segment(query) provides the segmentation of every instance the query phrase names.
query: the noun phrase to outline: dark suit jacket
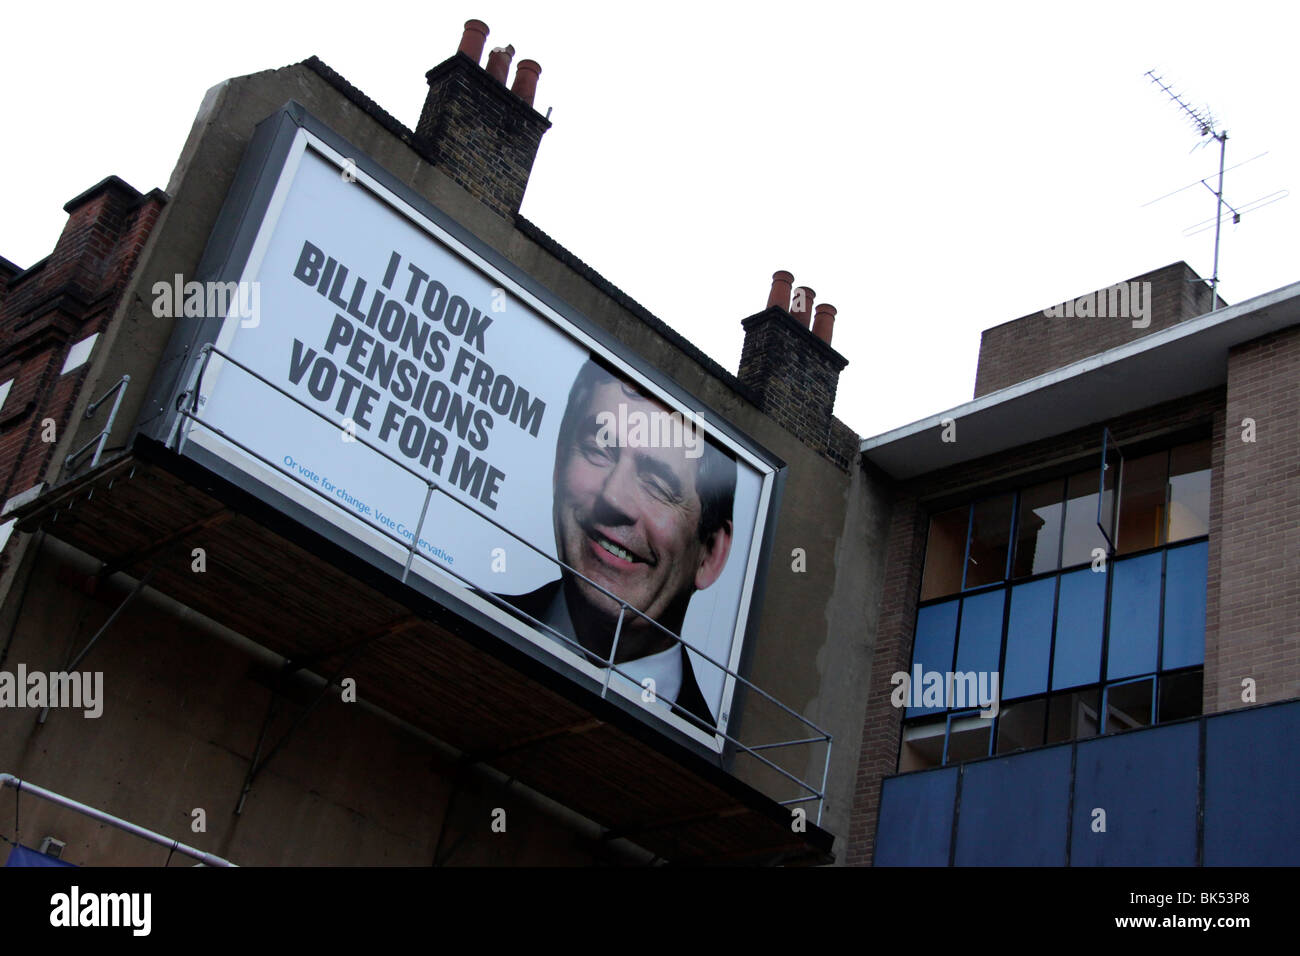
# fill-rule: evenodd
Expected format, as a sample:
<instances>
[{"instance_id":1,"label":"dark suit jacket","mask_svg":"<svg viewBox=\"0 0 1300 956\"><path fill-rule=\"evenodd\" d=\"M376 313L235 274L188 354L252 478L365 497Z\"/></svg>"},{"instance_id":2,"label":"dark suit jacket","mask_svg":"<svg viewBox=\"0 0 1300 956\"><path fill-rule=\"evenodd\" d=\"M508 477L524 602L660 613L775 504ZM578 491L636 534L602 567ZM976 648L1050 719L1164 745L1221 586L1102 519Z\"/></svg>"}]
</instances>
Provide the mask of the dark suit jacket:
<instances>
[{"instance_id":1,"label":"dark suit jacket","mask_svg":"<svg viewBox=\"0 0 1300 956\"><path fill-rule=\"evenodd\" d=\"M679 644L682 661L682 683L677 699L673 701L678 707L700 720L711 730L716 727L716 722L699 688L685 644ZM554 627L556 622L547 620L547 615L562 585L562 581L556 580L526 594L516 595L496 595L530 617ZM588 653L589 660L594 664L603 665L604 661Z\"/></svg>"}]
</instances>

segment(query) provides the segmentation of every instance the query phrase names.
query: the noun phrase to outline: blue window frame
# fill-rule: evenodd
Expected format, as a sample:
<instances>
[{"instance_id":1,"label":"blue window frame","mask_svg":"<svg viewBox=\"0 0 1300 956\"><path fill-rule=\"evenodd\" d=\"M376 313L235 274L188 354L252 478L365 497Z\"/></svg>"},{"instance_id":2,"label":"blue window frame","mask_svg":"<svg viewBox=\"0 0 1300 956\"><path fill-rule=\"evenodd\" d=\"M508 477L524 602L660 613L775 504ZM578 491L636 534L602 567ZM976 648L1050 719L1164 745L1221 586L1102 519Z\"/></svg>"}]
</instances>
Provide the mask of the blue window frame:
<instances>
[{"instance_id":1,"label":"blue window frame","mask_svg":"<svg viewBox=\"0 0 1300 956\"><path fill-rule=\"evenodd\" d=\"M1004 697L1010 699L1047 692L1055 610L1056 578L1052 577L1013 587L1011 591L1006 651L1000 688Z\"/></svg>"},{"instance_id":2,"label":"blue window frame","mask_svg":"<svg viewBox=\"0 0 1300 956\"><path fill-rule=\"evenodd\" d=\"M1076 473L938 512L931 521L911 672L995 673L1000 682L999 716L971 723L971 713L952 709L961 701L945 700L947 706L907 707L904 746L913 750L908 769L943 762L1191 716L1200 712L1209 541L1186 538L1208 528L1209 442L1204 440L1127 459L1107 443L1104 469ZM1157 471L1167 476L1168 492L1140 494ZM1114 544L1103 536L1103 526L1116 531ZM1140 551L1143 536L1155 546Z\"/></svg>"},{"instance_id":3,"label":"blue window frame","mask_svg":"<svg viewBox=\"0 0 1300 956\"><path fill-rule=\"evenodd\" d=\"M1162 658L1162 669L1169 670L1202 664L1204 660L1204 640L1208 567L1208 540L1194 544L1170 549L1167 553L1167 569L1164 586L1164 628Z\"/></svg>"},{"instance_id":4,"label":"blue window frame","mask_svg":"<svg viewBox=\"0 0 1300 956\"><path fill-rule=\"evenodd\" d=\"M1106 674L1108 681L1153 673L1157 668L1161 607L1161 589L1164 553L1156 552L1113 562L1111 573L1113 574Z\"/></svg>"},{"instance_id":5,"label":"blue window frame","mask_svg":"<svg viewBox=\"0 0 1300 956\"><path fill-rule=\"evenodd\" d=\"M1053 690L1097 683L1099 678L1102 646L1105 621L1106 575L1089 569L1065 574L1060 577L1052 682Z\"/></svg>"},{"instance_id":6,"label":"blue window frame","mask_svg":"<svg viewBox=\"0 0 1300 956\"><path fill-rule=\"evenodd\" d=\"M1002 631L1004 616L1005 590L1000 589L964 599L962 603L960 633L957 650L955 670L961 672L994 672L998 670L1002 639Z\"/></svg>"}]
</instances>

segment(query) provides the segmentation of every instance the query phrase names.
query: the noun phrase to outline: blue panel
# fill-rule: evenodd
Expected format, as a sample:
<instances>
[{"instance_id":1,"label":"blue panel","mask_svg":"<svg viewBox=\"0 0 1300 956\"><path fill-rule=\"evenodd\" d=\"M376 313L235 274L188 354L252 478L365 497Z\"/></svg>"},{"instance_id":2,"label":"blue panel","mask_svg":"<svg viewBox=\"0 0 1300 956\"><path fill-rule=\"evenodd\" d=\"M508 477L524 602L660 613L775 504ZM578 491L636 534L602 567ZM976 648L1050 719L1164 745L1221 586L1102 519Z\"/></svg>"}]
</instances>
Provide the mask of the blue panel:
<instances>
[{"instance_id":1,"label":"blue panel","mask_svg":"<svg viewBox=\"0 0 1300 956\"><path fill-rule=\"evenodd\" d=\"M964 776L958 816L955 864L962 866L1063 866L1065 862L1071 746L1065 745L963 765Z\"/></svg>"},{"instance_id":2,"label":"blue panel","mask_svg":"<svg viewBox=\"0 0 1300 956\"><path fill-rule=\"evenodd\" d=\"M1122 679L1155 672L1158 648L1162 554L1158 553L1112 562L1110 573L1114 575L1111 598L1107 675L1108 680Z\"/></svg>"},{"instance_id":3,"label":"blue panel","mask_svg":"<svg viewBox=\"0 0 1300 956\"><path fill-rule=\"evenodd\" d=\"M1169 669L1202 664L1204 660L1208 554L1208 541L1168 551L1165 590L1163 669Z\"/></svg>"},{"instance_id":4,"label":"blue panel","mask_svg":"<svg viewBox=\"0 0 1300 956\"><path fill-rule=\"evenodd\" d=\"M1206 780L1204 838L1204 864L1210 866L1300 866L1300 761L1296 760L1297 742L1300 738L1300 703L1293 702L1243 712L1218 715L1206 721Z\"/></svg>"},{"instance_id":5,"label":"blue panel","mask_svg":"<svg viewBox=\"0 0 1300 956\"><path fill-rule=\"evenodd\" d=\"M1053 687L1059 689L1094 683L1099 681L1105 607L1106 574L1086 569L1061 576L1056 635Z\"/></svg>"},{"instance_id":6,"label":"blue panel","mask_svg":"<svg viewBox=\"0 0 1300 956\"><path fill-rule=\"evenodd\" d=\"M958 769L946 768L887 779L883 781L873 866L948 866Z\"/></svg>"},{"instance_id":7,"label":"blue panel","mask_svg":"<svg viewBox=\"0 0 1300 956\"><path fill-rule=\"evenodd\" d=\"M1050 660L1052 627L1056 581L1054 577L1012 588L1006 656L1003 668L1001 698L1007 699L1034 694L1046 691Z\"/></svg>"},{"instance_id":8,"label":"blue panel","mask_svg":"<svg viewBox=\"0 0 1300 956\"><path fill-rule=\"evenodd\" d=\"M36 867L45 868L71 867L75 865L20 845L15 844L12 849L4 866L9 867Z\"/></svg>"},{"instance_id":9,"label":"blue panel","mask_svg":"<svg viewBox=\"0 0 1300 956\"><path fill-rule=\"evenodd\" d=\"M932 671L947 673L952 669L952 665L959 599L922 608L918 612L913 658L913 669L919 664L923 672ZM908 707L907 716L941 712L943 708ZM914 689L913 694L919 694L919 690Z\"/></svg>"},{"instance_id":10,"label":"blue panel","mask_svg":"<svg viewBox=\"0 0 1300 956\"><path fill-rule=\"evenodd\" d=\"M1195 721L1080 742L1077 750L1071 848L1071 866L1195 866L1197 861L1196 845L1199 727ZM1095 810L1104 810L1105 832L1094 832Z\"/></svg>"},{"instance_id":11,"label":"blue panel","mask_svg":"<svg viewBox=\"0 0 1300 956\"><path fill-rule=\"evenodd\" d=\"M992 673L998 671L1001 644L1005 591L1001 589L965 599L963 603L956 664L956 670L960 672L979 672Z\"/></svg>"}]
</instances>

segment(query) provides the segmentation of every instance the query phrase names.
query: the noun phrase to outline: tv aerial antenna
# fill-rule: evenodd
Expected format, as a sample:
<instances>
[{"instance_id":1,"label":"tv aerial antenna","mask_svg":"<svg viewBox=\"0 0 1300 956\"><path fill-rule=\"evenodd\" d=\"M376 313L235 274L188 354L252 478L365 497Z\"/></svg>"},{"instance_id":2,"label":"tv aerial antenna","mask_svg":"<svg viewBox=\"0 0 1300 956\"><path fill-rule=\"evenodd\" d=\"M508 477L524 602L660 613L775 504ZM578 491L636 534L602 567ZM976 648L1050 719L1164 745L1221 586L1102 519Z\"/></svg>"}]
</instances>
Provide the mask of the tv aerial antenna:
<instances>
[{"instance_id":1,"label":"tv aerial antenna","mask_svg":"<svg viewBox=\"0 0 1300 956\"><path fill-rule=\"evenodd\" d=\"M1210 186L1206 179L1199 180L1216 198L1216 215L1212 221L1215 233L1214 244L1213 269L1211 280L1211 312L1218 308L1217 288L1219 277L1219 263L1221 239L1221 229L1225 206L1231 212L1233 224L1240 223L1242 211L1252 211L1289 195L1288 191L1282 190L1248 203L1239 210L1228 204L1224 198L1224 181L1227 133L1208 109L1195 109L1159 75L1152 69L1144 74L1165 93L1186 119L1191 122L1202 141L1201 145L1208 145L1207 136L1218 142L1220 149L1217 189ZM1186 229L1185 235L1192 235L1208 229L1211 219ZM1232 168L1244 165L1267 154L1260 154ZM1194 183L1184 189L1197 185ZM1166 198L1174 193L1159 198Z\"/></svg>"}]
</instances>

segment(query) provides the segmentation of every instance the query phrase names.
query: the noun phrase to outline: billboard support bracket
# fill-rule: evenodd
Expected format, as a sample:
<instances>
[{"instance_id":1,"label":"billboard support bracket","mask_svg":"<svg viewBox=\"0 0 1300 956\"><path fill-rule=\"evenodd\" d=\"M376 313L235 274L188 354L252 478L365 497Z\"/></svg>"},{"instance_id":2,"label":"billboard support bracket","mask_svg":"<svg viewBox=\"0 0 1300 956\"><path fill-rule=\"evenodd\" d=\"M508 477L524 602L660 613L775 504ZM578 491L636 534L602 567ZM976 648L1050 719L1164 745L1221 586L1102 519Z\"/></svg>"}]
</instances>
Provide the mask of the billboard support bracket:
<instances>
[{"instance_id":1,"label":"billboard support bracket","mask_svg":"<svg viewBox=\"0 0 1300 956\"><path fill-rule=\"evenodd\" d=\"M390 630L386 629L369 639L354 645L332 676L328 678L318 692L263 758L259 759L262 743L278 708L285 676L302 669L291 661L286 661L272 690L272 697L260 731L258 740L235 811L236 815L241 814L248 795L256 778L282 749L331 690L342 679L345 672L361 651L373 640L388 634Z\"/></svg>"}]
</instances>

